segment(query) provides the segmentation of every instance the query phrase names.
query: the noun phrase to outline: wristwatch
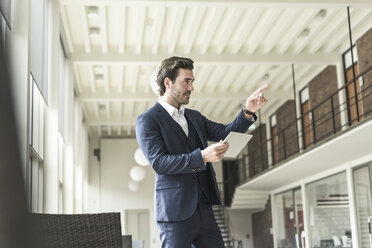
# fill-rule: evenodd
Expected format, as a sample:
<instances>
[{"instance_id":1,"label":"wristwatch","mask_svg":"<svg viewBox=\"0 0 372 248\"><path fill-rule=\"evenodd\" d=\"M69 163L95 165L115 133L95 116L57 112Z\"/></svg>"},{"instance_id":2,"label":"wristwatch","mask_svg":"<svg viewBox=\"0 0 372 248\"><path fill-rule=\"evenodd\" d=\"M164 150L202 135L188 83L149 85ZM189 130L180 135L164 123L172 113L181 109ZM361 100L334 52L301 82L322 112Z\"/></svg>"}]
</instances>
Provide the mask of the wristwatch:
<instances>
[{"instance_id":1,"label":"wristwatch","mask_svg":"<svg viewBox=\"0 0 372 248\"><path fill-rule=\"evenodd\" d=\"M246 109L244 105L242 110L245 114L250 115L252 115L252 117L255 113L251 111Z\"/></svg>"}]
</instances>

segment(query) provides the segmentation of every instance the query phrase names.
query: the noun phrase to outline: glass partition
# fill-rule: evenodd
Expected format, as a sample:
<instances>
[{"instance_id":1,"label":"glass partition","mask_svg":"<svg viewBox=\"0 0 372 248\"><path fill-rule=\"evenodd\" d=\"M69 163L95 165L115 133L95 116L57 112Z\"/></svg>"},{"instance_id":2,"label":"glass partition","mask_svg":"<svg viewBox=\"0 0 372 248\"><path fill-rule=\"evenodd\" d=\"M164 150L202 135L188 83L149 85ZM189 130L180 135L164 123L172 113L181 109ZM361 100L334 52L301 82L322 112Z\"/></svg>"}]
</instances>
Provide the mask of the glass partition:
<instances>
[{"instance_id":1,"label":"glass partition","mask_svg":"<svg viewBox=\"0 0 372 248\"><path fill-rule=\"evenodd\" d=\"M372 164L357 168L354 171L354 187L356 203L357 213L357 217L359 236L359 247L364 248L370 248L369 232L368 225L368 218L372 216L371 197L371 178L370 176Z\"/></svg>"},{"instance_id":2,"label":"glass partition","mask_svg":"<svg viewBox=\"0 0 372 248\"><path fill-rule=\"evenodd\" d=\"M307 210L309 233L310 247L314 248L321 247L352 247L351 240L351 233L349 207L349 200L347 188L346 173L345 171L309 184L306 187L308 207Z\"/></svg>"},{"instance_id":3,"label":"glass partition","mask_svg":"<svg viewBox=\"0 0 372 248\"><path fill-rule=\"evenodd\" d=\"M298 187L298 189L291 190L278 194L274 196L275 225L277 246L279 248L298 248L303 247L301 238L304 228L303 219L301 191Z\"/></svg>"}]
</instances>

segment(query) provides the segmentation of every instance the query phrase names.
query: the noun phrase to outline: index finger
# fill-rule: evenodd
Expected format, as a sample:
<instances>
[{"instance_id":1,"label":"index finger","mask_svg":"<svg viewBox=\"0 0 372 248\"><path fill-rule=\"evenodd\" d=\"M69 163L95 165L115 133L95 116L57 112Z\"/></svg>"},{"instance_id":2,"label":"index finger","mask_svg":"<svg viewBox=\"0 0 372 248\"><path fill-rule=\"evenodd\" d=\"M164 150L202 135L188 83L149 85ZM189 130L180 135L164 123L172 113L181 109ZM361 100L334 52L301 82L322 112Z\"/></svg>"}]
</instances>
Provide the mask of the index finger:
<instances>
[{"instance_id":1,"label":"index finger","mask_svg":"<svg viewBox=\"0 0 372 248\"><path fill-rule=\"evenodd\" d=\"M263 92L265 89L269 87L268 85L264 85L262 86L254 92L256 93L254 94L259 94Z\"/></svg>"}]
</instances>

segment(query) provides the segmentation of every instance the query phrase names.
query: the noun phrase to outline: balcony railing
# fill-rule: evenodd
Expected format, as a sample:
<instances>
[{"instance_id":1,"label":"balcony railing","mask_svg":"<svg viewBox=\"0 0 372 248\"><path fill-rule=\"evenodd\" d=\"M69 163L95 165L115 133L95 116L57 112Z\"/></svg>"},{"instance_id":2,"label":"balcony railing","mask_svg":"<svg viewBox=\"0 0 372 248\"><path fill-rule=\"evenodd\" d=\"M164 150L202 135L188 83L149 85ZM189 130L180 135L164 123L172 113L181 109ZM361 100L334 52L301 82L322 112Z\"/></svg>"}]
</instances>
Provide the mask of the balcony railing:
<instances>
[{"instance_id":1,"label":"balcony railing","mask_svg":"<svg viewBox=\"0 0 372 248\"><path fill-rule=\"evenodd\" d=\"M266 140L261 139L259 152L247 149L246 155L235 161L224 161L224 197L225 205L230 205L236 186L241 184L268 171L274 167L279 166L292 158L317 146L325 142L348 129L350 127L372 116L372 83L370 82L372 77L372 65L350 81L304 113L294 121L287 125L283 130L272 137ZM365 77L365 85L359 87ZM303 124L306 117L308 124ZM296 131L287 132L292 129Z\"/></svg>"}]
</instances>

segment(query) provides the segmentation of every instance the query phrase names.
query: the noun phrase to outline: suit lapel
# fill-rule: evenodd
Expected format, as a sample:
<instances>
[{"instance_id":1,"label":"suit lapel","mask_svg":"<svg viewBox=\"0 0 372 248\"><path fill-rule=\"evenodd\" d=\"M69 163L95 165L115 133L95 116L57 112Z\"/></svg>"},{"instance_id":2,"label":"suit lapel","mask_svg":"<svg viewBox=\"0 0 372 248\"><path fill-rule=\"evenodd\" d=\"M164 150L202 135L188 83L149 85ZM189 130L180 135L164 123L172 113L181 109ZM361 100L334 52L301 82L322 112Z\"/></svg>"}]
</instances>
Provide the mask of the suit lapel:
<instances>
[{"instance_id":1,"label":"suit lapel","mask_svg":"<svg viewBox=\"0 0 372 248\"><path fill-rule=\"evenodd\" d=\"M174 130L179 137L185 145L185 146L189 148L189 144L187 140L187 137L185 133L181 127L169 114L159 103L156 103L155 107L156 107L160 115L159 117L167 120L167 123L169 123L169 127L165 127L165 128L169 128L169 130Z\"/></svg>"}]
</instances>

